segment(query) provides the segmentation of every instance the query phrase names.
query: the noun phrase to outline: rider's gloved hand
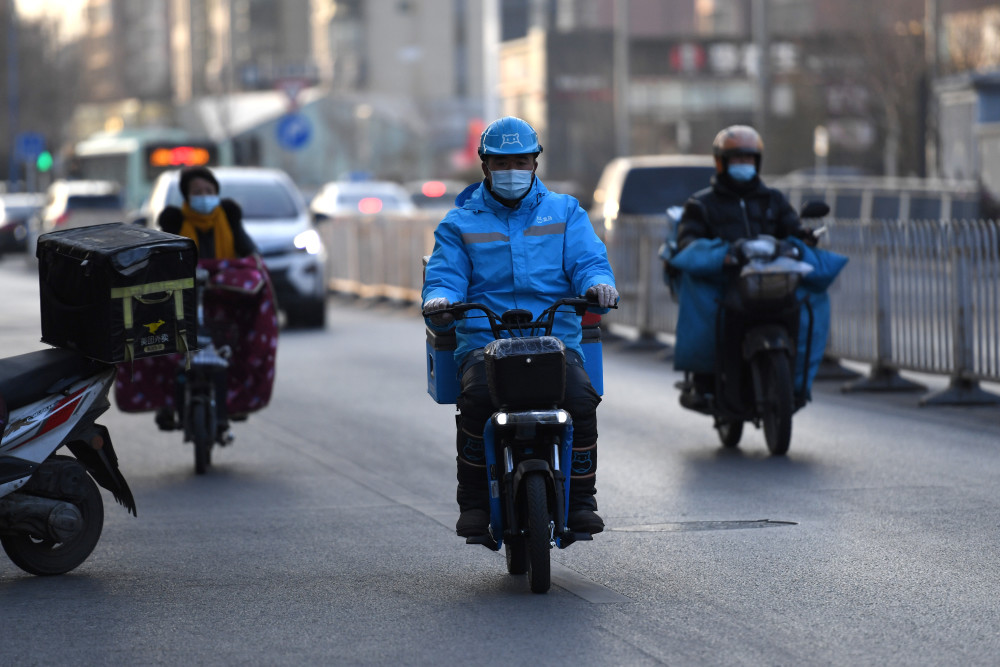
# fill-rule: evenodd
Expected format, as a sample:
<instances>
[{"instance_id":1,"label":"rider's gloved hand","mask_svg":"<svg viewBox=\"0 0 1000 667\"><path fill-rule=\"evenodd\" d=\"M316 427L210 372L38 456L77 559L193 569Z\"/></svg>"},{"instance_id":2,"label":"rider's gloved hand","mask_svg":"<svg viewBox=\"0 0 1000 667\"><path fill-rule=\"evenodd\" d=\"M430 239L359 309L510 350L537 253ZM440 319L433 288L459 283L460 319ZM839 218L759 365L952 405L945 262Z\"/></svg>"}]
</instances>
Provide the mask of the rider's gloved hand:
<instances>
[{"instance_id":1,"label":"rider's gloved hand","mask_svg":"<svg viewBox=\"0 0 1000 667\"><path fill-rule=\"evenodd\" d=\"M445 313L437 312L449 307L450 303L446 298L441 297L429 299L425 302L422 309L424 316L429 318L432 324L436 326L446 326L454 322L454 316L450 313Z\"/></svg>"},{"instance_id":2,"label":"rider's gloved hand","mask_svg":"<svg viewBox=\"0 0 1000 667\"><path fill-rule=\"evenodd\" d=\"M787 257L794 259L800 259L800 251L798 247L786 240L780 240L778 243L778 256Z\"/></svg>"},{"instance_id":3,"label":"rider's gloved hand","mask_svg":"<svg viewBox=\"0 0 1000 667\"><path fill-rule=\"evenodd\" d=\"M816 247L819 240L815 233L812 229L804 227L796 233L796 236L805 243L808 247Z\"/></svg>"},{"instance_id":4,"label":"rider's gloved hand","mask_svg":"<svg viewBox=\"0 0 1000 667\"><path fill-rule=\"evenodd\" d=\"M609 308L617 304L619 299L619 294L615 287L607 284L597 284L587 289L585 296L590 299L596 300L598 306L604 308Z\"/></svg>"},{"instance_id":5,"label":"rider's gloved hand","mask_svg":"<svg viewBox=\"0 0 1000 667\"><path fill-rule=\"evenodd\" d=\"M743 259L743 244L746 239L738 239L730 244L728 251L723 258L723 267L728 268L739 267Z\"/></svg>"},{"instance_id":6,"label":"rider's gloved hand","mask_svg":"<svg viewBox=\"0 0 1000 667\"><path fill-rule=\"evenodd\" d=\"M740 238L730 244L729 254L738 261L744 259L744 246L748 239Z\"/></svg>"}]
</instances>

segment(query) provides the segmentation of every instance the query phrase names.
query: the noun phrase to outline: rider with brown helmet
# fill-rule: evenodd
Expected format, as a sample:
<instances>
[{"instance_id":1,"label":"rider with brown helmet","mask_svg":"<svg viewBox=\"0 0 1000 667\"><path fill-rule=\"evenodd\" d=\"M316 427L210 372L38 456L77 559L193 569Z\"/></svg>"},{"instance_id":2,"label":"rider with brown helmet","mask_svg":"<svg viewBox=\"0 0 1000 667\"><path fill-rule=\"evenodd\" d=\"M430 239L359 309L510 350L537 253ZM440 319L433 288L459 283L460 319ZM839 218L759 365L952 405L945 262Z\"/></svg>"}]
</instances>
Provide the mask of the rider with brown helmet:
<instances>
[{"instance_id":1,"label":"rider with brown helmet","mask_svg":"<svg viewBox=\"0 0 1000 667\"><path fill-rule=\"evenodd\" d=\"M693 194L685 204L677 230L677 249L682 250L698 239L720 239L731 244L763 234L777 238L798 237L810 245L815 245L816 239L811 230L803 227L798 214L780 191L766 186L760 177L763 148L763 142L757 131L746 125L733 125L720 131L712 144L716 168L710 187ZM694 372L685 398L691 406L704 403L706 394L714 390L715 382L712 373ZM724 263L735 265L736 261L732 254L727 254Z\"/></svg>"},{"instance_id":2,"label":"rider with brown helmet","mask_svg":"<svg viewBox=\"0 0 1000 667\"><path fill-rule=\"evenodd\" d=\"M812 242L812 234L802 226L798 215L781 192L766 186L759 176L764 146L761 137L752 127L745 125L734 125L720 131L712 144L716 168L710 187L695 193L686 203L678 227L677 240L678 248L682 249L697 238L719 238L731 242L764 234L780 238L794 236Z\"/></svg>"}]
</instances>

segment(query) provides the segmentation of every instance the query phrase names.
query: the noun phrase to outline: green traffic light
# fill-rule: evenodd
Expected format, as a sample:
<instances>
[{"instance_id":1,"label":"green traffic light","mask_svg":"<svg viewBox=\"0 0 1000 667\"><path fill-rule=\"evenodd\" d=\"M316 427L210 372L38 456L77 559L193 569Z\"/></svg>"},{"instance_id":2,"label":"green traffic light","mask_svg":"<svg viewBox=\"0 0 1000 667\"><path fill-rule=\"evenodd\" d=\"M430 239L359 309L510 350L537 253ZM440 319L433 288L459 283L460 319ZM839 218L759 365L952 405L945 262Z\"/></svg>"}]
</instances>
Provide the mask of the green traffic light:
<instances>
[{"instance_id":1,"label":"green traffic light","mask_svg":"<svg viewBox=\"0 0 1000 667\"><path fill-rule=\"evenodd\" d=\"M36 163L37 169L41 172L46 172L52 168L53 164L53 157L49 151L43 151L38 156Z\"/></svg>"}]
</instances>

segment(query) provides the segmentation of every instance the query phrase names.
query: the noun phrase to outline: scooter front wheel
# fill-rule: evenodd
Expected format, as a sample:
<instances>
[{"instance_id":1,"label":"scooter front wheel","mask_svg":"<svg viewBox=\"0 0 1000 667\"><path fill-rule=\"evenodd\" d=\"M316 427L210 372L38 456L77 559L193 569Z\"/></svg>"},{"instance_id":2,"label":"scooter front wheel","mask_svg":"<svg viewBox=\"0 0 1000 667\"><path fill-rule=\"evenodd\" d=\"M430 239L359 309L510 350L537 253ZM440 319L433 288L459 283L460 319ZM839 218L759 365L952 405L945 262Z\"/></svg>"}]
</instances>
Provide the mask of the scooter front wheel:
<instances>
[{"instance_id":1,"label":"scooter front wheel","mask_svg":"<svg viewBox=\"0 0 1000 667\"><path fill-rule=\"evenodd\" d=\"M211 450L214 440L208 406L200 401L191 405L191 426L194 449L195 471L199 475L204 474L211 463Z\"/></svg>"},{"instance_id":2,"label":"scooter front wheel","mask_svg":"<svg viewBox=\"0 0 1000 667\"><path fill-rule=\"evenodd\" d=\"M719 419L715 426L723 447L729 449L738 447L743 431L743 424L742 420L734 419Z\"/></svg>"},{"instance_id":3,"label":"scooter front wheel","mask_svg":"<svg viewBox=\"0 0 1000 667\"><path fill-rule=\"evenodd\" d=\"M524 481L525 487L524 495L527 518L527 533L525 540L527 547L528 573L529 585L533 593L546 593L551 586L551 569L550 558L552 521L549 513L547 489L544 477L538 472L527 476Z\"/></svg>"},{"instance_id":4,"label":"scooter front wheel","mask_svg":"<svg viewBox=\"0 0 1000 667\"><path fill-rule=\"evenodd\" d=\"M757 357L764 398L763 411L761 415L766 443L770 453L775 456L784 456L789 450L792 428L792 417L794 410L794 400L789 359L784 353L778 352Z\"/></svg>"},{"instance_id":5,"label":"scooter front wheel","mask_svg":"<svg viewBox=\"0 0 1000 667\"><path fill-rule=\"evenodd\" d=\"M0 537L0 545L14 564L29 574L42 576L59 575L71 571L85 561L96 546L103 530L104 509L100 490L82 465L72 458L65 456L54 456L56 460L73 462L80 470L74 472L80 476L80 498L60 498L75 505L82 515L83 527L76 535L64 542L57 542L33 535L21 533Z\"/></svg>"}]
</instances>

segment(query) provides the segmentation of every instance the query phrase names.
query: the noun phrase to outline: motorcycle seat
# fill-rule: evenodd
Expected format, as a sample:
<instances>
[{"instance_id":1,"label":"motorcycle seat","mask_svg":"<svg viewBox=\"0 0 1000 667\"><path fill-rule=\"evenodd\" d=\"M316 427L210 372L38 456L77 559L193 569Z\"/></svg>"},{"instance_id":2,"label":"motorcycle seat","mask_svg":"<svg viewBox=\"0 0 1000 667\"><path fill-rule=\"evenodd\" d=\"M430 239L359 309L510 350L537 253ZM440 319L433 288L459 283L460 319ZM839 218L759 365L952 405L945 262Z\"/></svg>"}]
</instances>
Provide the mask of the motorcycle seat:
<instances>
[{"instance_id":1,"label":"motorcycle seat","mask_svg":"<svg viewBox=\"0 0 1000 667\"><path fill-rule=\"evenodd\" d=\"M24 406L71 384L79 379L93 375L108 366L88 358L73 350L52 348L0 359L0 393L9 410Z\"/></svg>"}]
</instances>

